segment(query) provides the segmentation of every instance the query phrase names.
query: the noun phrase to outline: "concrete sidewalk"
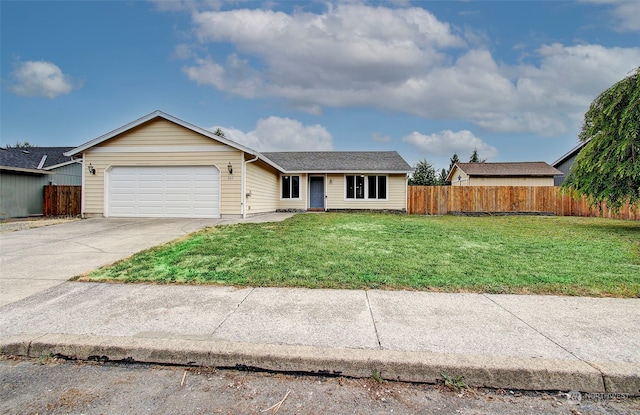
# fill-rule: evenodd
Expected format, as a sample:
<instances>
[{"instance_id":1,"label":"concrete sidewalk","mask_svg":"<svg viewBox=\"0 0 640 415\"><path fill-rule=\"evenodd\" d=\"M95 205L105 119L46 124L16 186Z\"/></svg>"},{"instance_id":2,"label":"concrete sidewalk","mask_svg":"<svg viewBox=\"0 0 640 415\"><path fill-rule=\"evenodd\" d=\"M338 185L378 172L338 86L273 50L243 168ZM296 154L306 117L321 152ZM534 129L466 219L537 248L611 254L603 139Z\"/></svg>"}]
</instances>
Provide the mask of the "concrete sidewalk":
<instances>
[{"instance_id":1,"label":"concrete sidewalk","mask_svg":"<svg viewBox=\"0 0 640 415\"><path fill-rule=\"evenodd\" d=\"M326 290L192 286L128 285L69 282L0 308L0 345L3 353L37 357L51 353L83 359L101 359L228 367L249 367L269 370L336 374L369 378L375 371L386 379L434 383L445 374L452 377L462 375L468 385L501 388L640 394L640 299L626 299L433 293L398 291Z\"/></svg>"}]
</instances>

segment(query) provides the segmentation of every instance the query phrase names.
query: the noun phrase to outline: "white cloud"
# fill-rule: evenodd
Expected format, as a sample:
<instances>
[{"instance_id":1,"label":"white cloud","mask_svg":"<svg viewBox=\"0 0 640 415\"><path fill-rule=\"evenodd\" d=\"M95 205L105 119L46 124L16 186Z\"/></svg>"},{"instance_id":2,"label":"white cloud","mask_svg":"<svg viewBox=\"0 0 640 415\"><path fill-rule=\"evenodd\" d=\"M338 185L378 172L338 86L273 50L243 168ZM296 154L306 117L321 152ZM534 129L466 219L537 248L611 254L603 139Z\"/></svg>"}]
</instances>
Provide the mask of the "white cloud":
<instances>
[{"instance_id":1,"label":"white cloud","mask_svg":"<svg viewBox=\"0 0 640 415\"><path fill-rule=\"evenodd\" d=\"M456 152L463 161L467 154L471 154L476 148L481 158L489 161L497 156L497 149L487 144L468 130L463 130L456 132L449 130L445 130L438 133L427 135L415 132L403 137L403 141L412 144L421 154L425 154L431 156L449 156Z\"/></svg>"},{"instance_id":2,"label":"white cloud","mask_svg":"<svg viewBox=\"0 0 640 415\"><path fill-rule=\"evenodd\" d=\"M527 64L509 65L496 60L485 44L490 43L483 33L467 28L461 34L422 8L412 7L401 9L355 3L329 4L323 13L295 12L291 14L269 10L253 9L195 12L191 16L201 48L210 43L230 43L236 50L222 59L205 53L190 60L183 70L193 82L246 98L271 97L284 99L297 109L317 114L325 107L368 107L415 114L426 118L470 121L488 131L538 134L548 136L560 135L579 126L581 117L590 103L599 93L627 75L640 61L640 48L608 48L598 45L567 46L562 44L542 45L527 57Z\"/></svg>"},{"instance_id":3,"label":"white cloud","mask_svg":"<svg viewBox=\"0 0 640 415\"><path fill-rule=\"evenodd\" d=\"M44 61L28 61L19 63L13 73L13 82L9 89L17 95L30 97L35 96L54 98L61 95L70 93L74 88L68 76L62 73L61 69L56 65L50 62Z\"/></svg>"},{"instance_id":4,"label":"white cloud","mask_svg":"<svg viewBox=\"0 0 640 415\"><path fill-rule=\"evenodd\" d=\"M329 151L333 149L333 139L331 134L320 124L305 126L300 121L272 116L265 119L258 120L255 130L246 132L233 128L229 128L218 126L210 127L211 132L221 127L227 138L258 151Z\"/></svg>"},{"instance_id":5,"label":"white cloud","mask_svg":"<svg viewBox=\"0 0 640 415\"><path fill-rule=\"evenodd\" d=\"M640 31L640 2L633 0L582 0L585 2L599 4L604 4L612 6L609 12L616 22L616 26L613 29L620 32L631 31Z\"/></svg>"},{"instance_id":6,"label":"white cloud","mask_svg":"<svg viewBox=\"0 0 640 415\"><path fill-rule=\"evenodd\" d=\"M620 31L640 31L640 2L636 1L623 1L625 2L616 3L614 8L611 13L618 21L620 26L615 28Z\"/></svg>"}]
</instances>

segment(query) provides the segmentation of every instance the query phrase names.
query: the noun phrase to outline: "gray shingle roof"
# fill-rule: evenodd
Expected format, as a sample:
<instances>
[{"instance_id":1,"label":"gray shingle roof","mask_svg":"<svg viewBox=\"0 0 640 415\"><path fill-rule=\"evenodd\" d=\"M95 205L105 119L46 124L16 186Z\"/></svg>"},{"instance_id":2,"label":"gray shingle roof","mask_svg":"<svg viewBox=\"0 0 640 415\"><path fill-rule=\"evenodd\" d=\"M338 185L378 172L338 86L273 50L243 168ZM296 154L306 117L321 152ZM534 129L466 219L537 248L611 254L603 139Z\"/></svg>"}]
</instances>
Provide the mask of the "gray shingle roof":
<instances>
[{"instance_id":1,"label":"gray shingle roof","mask_svg":"<svg viewBox=\"0 0 640 415\"><path fill-rule=\"evenodd\" d=\"M45 169L49 167L71 161L71 158L63 155L63 153L72 149L74 147L31 147L27 148L0 148L0 166L29 169L37 169L45 155L47 156L41 169Z\"/></svg>"},{"instance_id":2,"label":"gray shingle roof","mask_svg":"<svg viewBox=\"0 0 640 415\"><path fill-rule=\"evenodd\" d=\"M402 173L409 172L413 170L401 156L395 151L359 152L348 152L333 151L329 152L265 152L260 154L288 172L383 172L390 173L395 172Z\"/></svg>"},{"instance_id":3,"label":"gray shingle roof","mask_svg":"<svg viewBox=\"0 0 640 415\"><path fill-rule=\"evenodd\" d=\"M562 175L563 173L551 166L545 162L502 162L500 163L456 163L460 169L470 176L549 176Z\"/></svg>"}]
</instances>

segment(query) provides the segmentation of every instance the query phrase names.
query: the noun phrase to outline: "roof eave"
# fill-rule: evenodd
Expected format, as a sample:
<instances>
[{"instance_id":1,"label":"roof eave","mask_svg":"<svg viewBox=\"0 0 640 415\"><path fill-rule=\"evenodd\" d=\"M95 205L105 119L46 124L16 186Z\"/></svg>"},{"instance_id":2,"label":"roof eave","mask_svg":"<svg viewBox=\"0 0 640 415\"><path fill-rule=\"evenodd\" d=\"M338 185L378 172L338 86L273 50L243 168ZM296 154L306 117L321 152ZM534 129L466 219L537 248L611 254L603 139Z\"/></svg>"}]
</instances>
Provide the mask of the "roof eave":
<instances>
[{"instance_id":1,"label":"roof eave","mask_svg":"<svg viewBox=\"0 0 640 415\"><path fill-rule=\"evenodd\" d=\"M564 162L568 159L579 153L582 148L589 142L587 141L583 142L582 142L573 148L550 165L555 168L560 164Z\"/></svg>"},{"instance_id":2,"label":"roof eave","mask_svg":"<svg viewBox=\"0 0 640 415\"><path fill-rule=\"evenodd\" d=\"M400 171L396 170L280 170L284 173L291 174L408 174L412 172L412 170L404 170Z\"/></svg>"},{"instance_id":3,"label":"roof eave","mask_svg":"<svg viewBox=\"0 0 640 415\"><path fill-rule=\"evenodd\" d=\"M51 170L66 166L72 164L76 163L78 164L82 164L82 160L78 159L74 159L66 162L60 163L55 165L44 167L43 170Z\"/></svg>"},{"instance_id":4,"label":"roof eave","mask_svg":"<svg viewBox=\"0 0 640 415\"><path fill-rule=\"evenodd\" d=\"M23 173L32 174L46 175L50 175L54 174L54 172L44 171L46 170L35 169L21 168L17 167L5 166L0 166L0 170L3 171L7 171Z\"/></svg>"}]
</instances>

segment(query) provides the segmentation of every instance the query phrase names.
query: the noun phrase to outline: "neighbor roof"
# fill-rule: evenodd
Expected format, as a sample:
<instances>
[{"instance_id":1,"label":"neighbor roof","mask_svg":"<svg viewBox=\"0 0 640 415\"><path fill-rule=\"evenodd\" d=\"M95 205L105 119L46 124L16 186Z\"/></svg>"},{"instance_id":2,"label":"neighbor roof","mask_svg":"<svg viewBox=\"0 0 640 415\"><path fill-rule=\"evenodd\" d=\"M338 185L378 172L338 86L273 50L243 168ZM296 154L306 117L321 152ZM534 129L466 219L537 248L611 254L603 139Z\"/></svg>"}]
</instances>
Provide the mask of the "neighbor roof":
<instances>
[{"instance_id":1,"label":"neighbor roof","mask_svg":"<svg viewBox=\"0 0 640 415\"><path fill-rule=\"evenodd\" d=\"M541 177L561 175L564 174L545 162L503 162L501 163L456 163L457 167L469 176L496 176L500 177L511 176L543 176ZM453 168L447 179L449 182L454 172Z\"/></svg>"},{"instance_id":2,"label":"neighbor roof","mask_svg":"<svg viewBox=\"0 0 640 415\"><path fill-rule=\"evenodd\" d=\"M48 170L74 162L71 158L63 154L74 147L28 147L26 148L0 148L0 166L5 170L25 171L36 172L42 170Z\"/></svg>"},{"instance_id":3,"label":"neighbor roof","mask_svg":"<svg viewBox=\"0 0 640 415\"><path fill-rule=\"evenodd\" d=\"M395 151L351 152L327 151L329 152L264 152L260 154L279 166L286 172L326 173L335 172L363 173L367 172L388 173L408 173L414 171L401 156Z\"/></svg>"},{"instance_id":4,"label":"neighbor roof","mask_svg":"<svg viewBox=\"0 0 640 415\"><path fill-rule=\"evenodd\" d=\"M556 167L563 163L567 160L579 153L584 146L589 142L587 141L583 142L582 142L576 146L553 163L552 164L553 167Z\"/></svg>"}]
</instances>

